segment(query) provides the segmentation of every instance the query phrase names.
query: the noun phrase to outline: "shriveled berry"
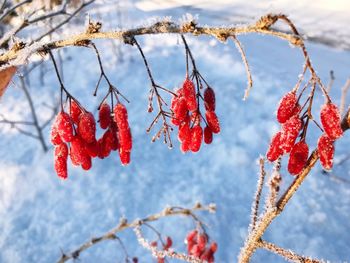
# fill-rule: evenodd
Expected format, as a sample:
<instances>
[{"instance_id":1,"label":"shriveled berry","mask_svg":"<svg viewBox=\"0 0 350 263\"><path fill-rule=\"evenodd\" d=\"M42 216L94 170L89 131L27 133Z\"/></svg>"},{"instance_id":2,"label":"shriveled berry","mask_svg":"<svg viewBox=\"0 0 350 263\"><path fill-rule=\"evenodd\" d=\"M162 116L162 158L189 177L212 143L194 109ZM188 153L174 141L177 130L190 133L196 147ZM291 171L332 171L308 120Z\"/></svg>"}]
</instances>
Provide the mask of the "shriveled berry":
<instances>
[{"instance_id":1,"label":"shriveled berry","mask_svg":"<svg viewBox=\"0 0 350 263\"><path fill-rule=\"evenodd\" d=\"M208 125L213 133L219 133L220 131L220 126L218 118L214 111L206 111L206 117Z\"/></svg>"},{"instance_id":2,"label":"shriveled berry","mask_svg":"<svg viewBox=\"0 0 350 263\"><path fill-rule=\"evenodd\" d=\"M335 150L334 146L334 142L329 138L327 134L324 134L319 138L317 146L318 148L318 152L320 160L322 167L326 170L331 170L333 165L334 152Z\"/></svg>"},{"instance_id":3,"label":"shriveled berry","mask_svg":"<svg viewBox=\"0 0 350 263\"><path fill-rule=\"evenodd\" d=\"M215 99L215 95L214 91L211 87L207 87L204 92L204 105L206 110L209 111L215 111L216 105Z\"/></svg>"},{"instance_id":4,"label":"shriveled berry","mask_svg":"<svg viewBox=\"0 0 350 263\"><path fill-rule=\"evenodd\" d=\"M72 99L71 101L70 114L70 115L72 119L75 124L78 124L80 115L82 112L82 111L78 104L75 100Z\"/></svg>"},{"instance_id":5,"label":"shriveled berry","mask_svg":"<svg viewBox=\"0 0 350 263\"><path fill-rule=\"evenodd\" d=\"M211 144L213 140L213 133L210 127L208 126L207 125L204 129L204 142L207 144Z\"/></svg>"},{"instance_id":6,"label":"shriveled berry","mask_svg":"<svg viewBox=\"0 0 350 263\"><path fill-rule=\"evenodd\" d=\"M50 140L51 138L51 143L54 145L58 145L62 143L62 140L58 132L57 125L57 124L58 123L54 122L51 128L51 136Z\"/></svg>"},{"instance_id":7,"label":"shriveled berry","mask_svg":"<svg viewBox=\"0 0 350 263\"><path fill-rule=\"evenodd\" d=\"M192 152L198 152L200 148L202 142L203 136L203 131L201 127L202 126L196 125L198 126L194 126L191 130L191 143L190 148Z\"/></svg>"},{"instance_id":8,"label":"shriveled berry","mask_svg":"<svg viewBox=\"0 0 350 263\"><path fill-rule=\"evenodd\" d=\"M68 177L67 164L67 159L60 157L56 157L58 158L54 158L54 168L56 172L57 175L62 179L66 179Z\"/></svg>"},{"instance_id":9,"label":"shriveled berry","mask_svg":"<svg viewBox=\"0 0 350 263\"><path fill-rule=\"evenodd\" d=\"M302 127L302 122L300 118L296 115L295 115L283 124L282 128L281 139L280 137L281 144L281 148L284 152L285 153L289 153L294 145L300 131Z\"/></svg>"},{"instance_id":10,"label":"shriveled berry","mask_svg":"<svg viewBox=\"0 0 350 263\"><path fill-rule=\"evenodd\" d=\"M56 146L55 147L54 154L55 158L58 157L62 158L67 159L68 155L68 148L67 144L62 142L62 143Z\"/></svg>"},{"instance_id":11,"label":"shriveled berry","mask_svg":"<svg viewBox=\"0 0 350 263\"><path fill-rule=\"evenodd\" d=\"M71 117L66 113L62 111L57 115L57 116L55 121L58 132L62 140L66 142L71 142L73 138L73 127Z\"/></svg>"},{"instance_id":12,"label":"shriveled berry","mask_svg":"<svg viewBox=\"0 0 350 263\"><path fill-rule=\"evenodd\" d=\"M114 107L113 111L114 113L114 120L119 130L125 130L129 128L128 120L128 116L126 107L123 104L119 103Z\"/></svg>"},{"instance_id":13,"label":"shriveled berry","mask_svg":"<svg viewBox=\"0 0 350 263\"><path fill-rule=\"evenodd\" d=\"M129 164L130 162L130 153L131 155L130 151L125 151L120 149L119 152L120 160L122 164L123 166L124 164L124 166Z\"/></svg>"},{"instance_id":14,"label":"shriveled berry","mask_svg":"<svg viewBox=\"0 0 350 263\"><path fill-rule=\"evenodd\" d=\"M340 114L338 108L335 104L331 103L327 103L322 106L321 110L320 115L321 122L325 132L329 137L330 139L335 140L342 136L343 135L343 131L341 128L341 119Z\"/></svg>"},{"instance_id":15,"label":"shriveled berry","mask_svg":"<svg viewBox=\"0 0 350 263\"><path fill-rule=\"evenodd\" d=\"M272 138L270 143L269 148L266 155L268 160L271 162L273 162L283 155L283 151L281 148L281 144L282 144L281 140L281 136L282 132L277 132Z\"/></svg>"},{"instance_id":16,"label":"shriveled berry","mask_svg":"<svg viewBox=\"0 0 350 263\"><path fill-rule=\"evenodd\" d=\"M295 107L297 103L297 97L295 93L296 92L290 92L285 95L284 96L279 103L279 105L277 111L277 118L278 122L283 123L285 123L292 115Z\"/></svg>"},{"instance_id":17,"label":"shriveled berry","mask_svg":"<svg viewBox=\"0 0 350 263\"><path fill-rule=\"evenodd\" d=\"M111 110L110 106L106 103L102 103L101 107L100 105L99 116L100 126L102 129L106 129L110 124L111 120Z\"/></svg>"},{"instance_id":18,"label":"shriveled berry","mask_svg":"<svg viewBox=\"0 0 350 263\"><path fill-rule=\"evenodd\" d=\"M79 134L84 141L88 143L91 143L95 141L96 139L95 135L96 131L96 124L95 119L92 113L88 112L81 113L78 125L78 130Z\"/></svg>"},{"instance_id":19,"label":"shriveled berry","mask_svg":"<svg viewBox=\"0 0 350 263\"><path fill-rule=\"evenodd\" d=\"M305 166L308 158L309 150L308 145L306 144L304 140L302 140L294 145L290 153L288 164L288 170L290 174L295 175L299 174Z\"/></svg>"},{"instance_id":20,"label":"shriveled berry","mask_svg":"<svg viewBox=\"0 0 350 263\"><path fill-rule=\"evenodd\" d=\"M183 84L183 95L186 100L188 110L192 111L196 110L197 106L196 94L195 87L193 83L190 79L186 78L186 79Z\"/></svg>"}]
</instances>

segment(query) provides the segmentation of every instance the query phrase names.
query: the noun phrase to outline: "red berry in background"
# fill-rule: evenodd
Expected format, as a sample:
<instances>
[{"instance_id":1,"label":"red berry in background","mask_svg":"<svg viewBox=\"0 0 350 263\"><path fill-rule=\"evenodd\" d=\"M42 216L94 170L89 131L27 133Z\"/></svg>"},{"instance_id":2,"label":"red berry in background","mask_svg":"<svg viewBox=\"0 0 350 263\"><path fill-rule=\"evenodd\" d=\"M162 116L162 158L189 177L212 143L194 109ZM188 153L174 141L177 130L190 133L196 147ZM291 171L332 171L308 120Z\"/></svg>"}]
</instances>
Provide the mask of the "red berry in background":
<instances>
[{"instance_id":1,"label":"red berry in background","mask_svg":"<svg viewBox=\"0 0 350 263\"><path fill-rule=\"evenodd\" d=\"M62 142L62 143L56 146L55 145L54 156L55 158L58 157L66 159L68 158L68 148L67 144Z\"/></svg>"},{"instance_id":2,"label":"red berry in background","mask_svg":"<svg viewBox=\"0 0 350 263\"><path fill-rule=\"evenodd\" d=\"M57 125L57 124L58 123L54 122L51 128L51 136L50 140L51 138L51 143L54 145L58 145L62 143L61 137L60 136L58 132Z\"/></svg>"},{"instance_id":3,"label":"red berry in background","mask_svg":"<svg viewBox=\"0 0 350 263\"><path fill-rule=\"evenodd\" d=\"M116 126L113 122L109 129L111 130L112 136L111 149L114 151L118 150L119 148L118 131Z\"/></svg>"},{"instance_id":4,"label":"red berry in background","mask_svg":"<svg viewBox=\"0 0 350 263\"><path fill-rule=\"evenodd\" d=\"M196 125L191 130L191 141L190 148L192 152L198 152L200 148L202 142L203 136L203 131L201 127L202 126Z\"/></svg>"},{"instance_id":5,"label":"red berry in background","mask_svg":"<svg viewBox=\"0 0 350 263\"><path fill-rule=\"evenodd\" d=\"M58 132L61 138L64 142L71 142L73 138L73 126L71 118L68 114L62 111L56 116L55 122L57 129Z\"/></svg>"},{"instance_id":6,"label":"red berry in background","mask_svg":"<svg viewBox=\"0 0 350 263\"><path fill-rule=\"evenodd\" d=\"M94 142L96 139L95 135L96 131L96 124L95 119L92 113L88 112L81 113L78 125L78 132L81 137L85 142L90 143Z\"/></svg>"},{"instance_id":7,"label":"red berry in background","mask_svg":"<svg viewBox=\"0 0 350 263\"><path fill-rule=\"evenodd\" d=\"M317 144L318 152L320 160L322 167L326 170L331 170L333 165L334 152L335 150L334 146L334 142L329 138L327 134L323 134L319 139Z\"/></svg>"},{"instance_id":8,"label":"red berry in background","mask_svg":"<svg viewBox=\"0 0 350 263\"><path fill-rule=\"evenodd\" d=\"M120 160L122 164L123 166L124 164L124 166L129 164L130 162L130 151L125 151L121 149L119 149L119 152Z\"/></svg>"},{"instance_id":9,"label":"red berry in background","mask_svg":"<svg viewBox=\"0 0 350 263\"><path fill-rule=\"evenodd\" d=\"M297 103L297 97L295 93L296 92L290 92L285 95L284 96L279 103L279 105L277 111L277 118L278 122L283 123L285 123L292 115L295 107Z\"/></svg>"},{"instance_id":10,"label":"red berry in background","mask_svg":"<svg viewBox=\"0 0 350 263\"><path fill-rule=\"evenodd\" d=\"M114 120L119 130L124 130L129 128L128 120L128 116L126 107L123 104L119 103L114 107L113 111L114 113Z\"/></svg>"},{"instance_id":11,"label":"red berry in background","mask_svg":"<svg viewBox=\"0 0 350 263\"><path fill-rule=\"evenodd\" d=\"M305 166L307 162L309 151L308 145L306 144L304 140L302 140L294 145L290 153L288 164L288 169L289 173L293 175L297 175L302 171Z\"/></svg>"},{"instance_id":12,"label":"red berry in background","mask_svg":"<svg viewBox=\"0 0 350 263\"><path fill-rule=\"evenodd\" d=\"M296 115L295 115L283 124L282 128L281 139L280 137L281 144L281 148L284 152L285 153L289 153L294 145L300 131L302 127L302 122L300 118Z\"/></svg>"},{"instance_id":13,"label":"red berry in background","mask_svg":"<svg viewBox=\"0 0 350 263\"><path fill-rule=\"evenodd\" d=\"M204 105L206 110L209 111L215 111L216 105L215 98L215 94L213 89L209 87L207 87L204 92Z\"/></svg>"},{"instance_id":14,"label":"red berry in background","mask_svg":"<svg viewBox=\"0 0 350 263\"><path fill-rule=\"evenodd\" d=\"M268 160L271 162L273 162L283 155L283 151L281 148L281 136L282 132L279 132L273 136L270 143L269 148L266 155Z\"/></svg>"},{"instance_id":15,"label":"red berry in background","mask_svg":"<svg viewBox=\"0 0 350 263\"><path fill-rule=\"evenodd\" d=\"M100 106L99 115L100 126L102 129L106 129L110 124L111 120L111 110L110 106L106 103L104 103Z\"/></svg>"},{"instance_id":16,"label":"red berry in background","mask_svg":"<svg viewBox=\"0 0 350 263\"><path fill-rule=\"evenodd\" d=\"M60 157L55 157L54 160L54 168L56 172L56 173L60 178L65 179L68 177L67 164L67 159Z\"/></svg>"},{"instance_id":17,"label":"red berry in background","mask_svg":"<svg viewBox=\"0 0 350 263\"><path fill-rule=\"evenodd\" d=\"M190 141L191 139L191 130L189 124L189 122L182 122L179 127L178 138L180 142L186 141Z\"/></svg>"},{"instance_id":18,"label":"red berry in background","mask_svg":"<svg viewBox=\"0 0 350 263\"><path fill-rule=\"evenodd\" d=\"M210 127L208 126L207 125L204 129L204 142L207 144L211 144L213 140L213 133Z\"/></svg>"},{"instance_id":19,"label":"red berry in background","mask_svg":"<svg viewBox=\"0 0 350 263\"><path fill-rule=\"evenodd\" d=\"M214 111L206 111L206 117L208 125L213 133L219 133L220 131L220 126L218 118Z\"/></svg>"},{"instance_id":20,"label":"red berry in background","mask_svg":"<svg viewBox=\"0 0 350 263\"><path fill-rule=\"evenodd\" d=\"M320 115L321 122L325 132L329 137L330 139L335 140L342 136L343 135L343 131L341 128L341 117L338 108L335 104L331 103L327 103L322 106L321 110Z\"/></svg>"},{"instance_id":21,"label":"red berry in background","mask_svg":"<svg viewBox=\"0 0 350 263\"><path fill-rule=\"evenodd\" d=\"M193 111L197 109L197 103L195 87L192 81L187 78L183 84L183 88L182 89L183 95L186 100L188 110Z\"/></svg>"},{"instance_id":22,"label":"red berry in background","mask_svg":"<svg viewBox=\"0 0 350 263\"><path fill-rule=\"evenodd\" d=\"M70 115L72 119L75 124L78 124L80 115L82 112L81 108L79 106L76 101L72 99L71 101L70 114Z\"/></svg>"}]
</instances>

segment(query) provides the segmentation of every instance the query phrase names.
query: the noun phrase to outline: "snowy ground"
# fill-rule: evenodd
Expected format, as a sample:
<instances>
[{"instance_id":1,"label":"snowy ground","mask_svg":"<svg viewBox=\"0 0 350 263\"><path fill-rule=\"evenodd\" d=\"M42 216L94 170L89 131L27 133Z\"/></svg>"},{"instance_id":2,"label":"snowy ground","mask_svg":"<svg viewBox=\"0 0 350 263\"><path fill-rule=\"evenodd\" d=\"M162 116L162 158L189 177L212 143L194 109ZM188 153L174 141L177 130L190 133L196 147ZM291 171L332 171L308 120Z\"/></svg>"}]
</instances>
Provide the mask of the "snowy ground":
<instances>
[{"instance_id":1,"label":"snowy ground","mask_svg":"<svg viewBox=\"0 0 350 263\"><path fill-rule=\"evenodd\" d=\"M245 237L249 219L250 206L255 188L258 168L255 163L260 154L264 154L270 137L278 128L274 114L276 104L282 95L294 86L302 66L302 57L299 50L290 47L286 42L266 36L241 36L253 72L254 86L250 98L245 102L241 101L247 79L239 56L232 43L223 44L206 37L188 39L200 71L217 92L217 111L221 121L222 133L215 137L213 145L203 147L198 154L181 154L177 143L172 151L160 142L150 143L151 136L144 131L153 118L146 112L147 104L148 80L139 55L134 47L121 47L125 55L122 64L116 60L110 42L96 42L100 48L111 79L131 101L128 107L134 142L131 166L121 167L116 153L104 160L96 160L91 171L86 172L70 167L70 179L62 182L54 174L52 163L52 151L43 154L37 142L2 127L0 159L0 262L54 262L60 255L60 249L68 251L90 238L106 231L117 224L119 217L125 216L131 220L161 210L167 205L192 206L197 200L204 203L215 202L218 208L217 215L200 214L209 227L209 233L218 243L217 262L234 262ZM350 239L348 233L350 226L350 195L349 184L335 182L321 173L318 164L284 212L271 226L264 238L300 253L337 262L350 261ZM158 84L173 88L181 84L185 74L184 51L177 36L166 36L139 37ZM89 50L74 48L65 51L64 55L67 60L64 67L66 85L89 110L96 112L96 108L104 92L102 86L97 99L91 96L98 77L98 69L94 55ZM318 44L307 44L313 62L324 82L328 80L329 70L334 69L336 77L332 93L335 102L339 102L340 89L349 76L350 53ZM117 243L107 242L91 249L81 255L81 262L122 262L122 253ZM176 249L184 249L183 240L185 235L194 225L187 219L160 220L156 225L159 230L173 237ZM27 105L17 88L11 88L3 97L0 107L0 113L9 114L14 118L23 116ZM41 86L35 73L32 78L32 92L38 100L38 105L43 101L50 101L53 94L58 94L58 84L51 69L45 76L45 83ZM154 11L143 11L130 4L124 14L128 25L140 23L143 19L157 14L161 16L172 14L175 19L180 18L187 8L179 8ZM130 231L120 234L132 256L139 256L142 262L151 262L149 254L135 242L134 234ZM268 252L258 251L251 262L285 262ZM348 155L349 133L337 143L337 159ZM334 173L345 178L349 177L350 164L346 162L334 169ZM216 16L198 10L201 22L217 24ZM319 132L315 131L307 137L312 149L315 145ZM285 188L293 178L285 172L282 180ZM324 100L319 92L315 111ZM229 13L228 7L222 4L222 9ZM290 11L291 17L299 15ZM190 8L195 15L197 8Z\"/></svg>"}]
</instances>

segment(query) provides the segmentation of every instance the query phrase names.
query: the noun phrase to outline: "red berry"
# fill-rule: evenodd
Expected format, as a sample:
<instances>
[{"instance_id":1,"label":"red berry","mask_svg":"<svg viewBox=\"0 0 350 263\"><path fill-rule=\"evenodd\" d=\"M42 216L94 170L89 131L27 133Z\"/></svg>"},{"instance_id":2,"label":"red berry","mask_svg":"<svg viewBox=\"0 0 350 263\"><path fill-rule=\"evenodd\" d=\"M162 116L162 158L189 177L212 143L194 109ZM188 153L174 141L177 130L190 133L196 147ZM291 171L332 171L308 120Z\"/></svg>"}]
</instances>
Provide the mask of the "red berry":
<instances>
[{"instance_id":1,"label":"red berry","mask_svg":"<svg viewBox=\"0 0 350 263\"><path fill-rule=\"evenodd\" d=\"M105 146L104 139L104 137L101 138L97 140L98 156L100 159L104 159L104 158L108 157L111 151L111 149Z\"/></svg>"},{"instance_id":2,"label":"red berry","mask_svg":"<svg viewBox=\"0 0 350 263\"><path fill-rule=\"evenodd\" d=\"M202 141L203 135L203 131L201 127L202 126L196 125L191 130L191 141L190 148L192 152L198 152L200 148Z\"/></svg>"},{"instance_id":3,"label":"red berry","mask_svg":"<svg viewBox=\"0 0 350 263\"><path fill-rule=\"evenodd\" d=\"M190 150L191 144L191 140L186 140L182 142L181 145L181 152L184 153L188 152Z\"/></svg>"},{"instance_id":4,"label":"red berry","mask_svg":"<svg viewBox=\"0 0 350 263\"><path fill-rule=\"evenodd\" d=\"M174 115L174 120L171 122L175 125L178 125L186 118L187 114L187 106L185 98L182 97L178 99L176 104L175 104L173 109Z\"/></svg>"},{"instance_id":5,"label":"red berry","mask_svg":"<svg viewBox=\"0 0 350 263\"><path fill-rule=\"evenodd\" d=\"M119 130L125 130L129 128L128 120L128 116L126 107L123 104L119 103L114 107L113 112L114 110L114 120Z\"/></svg>"},{"instance_id":6,"label":"red berry","mask_svg":"<svg viewBox=\"0 0 350 263\"><path fill-rule=\"evenodd\" d=\"M78 124L80 115L82 112L82 111L78 104L75 100L71 99L70 115L74 123Z\"/></svg>"},{"instance_id":7,"label":"red berry","mask_svg":"<svg viewBox=\"0 0 350 263\"><path fill-rule=\"evenodd\" d=\"M209 111L215 111L215 105L216 107L215 98L215 94L213 89L209 87L207 87L204 92L204 105L206 110Z\"/></svg>"},{"instance_id":8,"label":"red berry","mask_svg":"<svg viewBox=\"0 0 350 263\"><path fill-rule=\"evenodd\" d=\"M93 158L97 156L99 151L96 139L94 142L90 143L85 143L85 148L86 152L89 156Z\"/></svg>"},{"instance_id":9,"label":"red berry","mask_svg":"<svg viewBox=\"0 0 350 263\"><path fill-rule=\"evenodd\" d=\"M319 138L317 148L318 146L318 152L321 164L325 170L331 170L333 165L334 152L335 150L333 141L326 135L328 134L324 134Z\"/></svg>"},{"instance_id":10,"label":"red berry","mask_svg":"<svg viewBox=\"0 0 350 263\"><path fill-rule=\"evenodd\" d=\"M130 128L123 130L119 130L118 132L118 136L120 148L124 151L126 151L130 152L132 148L132 137L131 133Z\"/></svg>"},{"instance_id":11,"label":"red berry","mask_svg":"<svg viewBox=\"0 0 350 263\"><path fill-rule=\"evenodd\" d=\"M110 124L111 120L111 110L110 106L106 103L104 103L100 106L99 115L100 126L102 129L106 129Z\"/></svg>"},{"instance_id":12,"label":"red berry","mask_svg":"<svg viewBox=\"0 0 350 263\"><path fill-rule=\"evenodd\" d=\"M295 107L297 103L297 97L295 93L296 92L289 92L283 97L279 103L279 105L277 111L277 118L278 122L283 123L285 123L292 115Z\"/></svg>"},{"instance_id":13,"label":"red berry","mask_svg":"<svg viewBox=\"0 0 350 263\"><path fill-rule=\"evenodd\" d=\"M86 154L84 154L82 160L81 165L84 170L89 170L92 166L92 160L90 156Z\"/></svg>"},{"instance_id":14,"label":"red berry","mask_svg":"<svg viewBox=\"0 0 350 263\"><path fill-rule=\"evenodd\" d=\"M193 111L197 109L197 104L195 87L192 81L187 78L183 84L183 95L186 100L188 110Z\"/></svg>"},{"instance_id":15,"label":"red berry","mask_svg":"<svg viewBox=\"0 0 350 263\"><path fill-rule=\"evenodd\" d=\"M189 124L189 122L182 122L179 127L178 138L180 142L189 141L191 138L191 130Z\"/></svg>"},{"instance_id":16,"label":"red berry","mask_svg":"<svg viewBox=\"0 0 350 263\"><path fill-rule=\"evenodd\" d=\"M281 156L283 155L283 151L281 148L281 136L282 132L279 132L273 136L270 143L269 148L266 155L268 160L271 162L275 161L276 160Z\"/></svg>"},{"instance_id":17,"label":"red berry","mask_svg":"<svg viewBox=\"0 0 350 263\"><path fill-rule=\"evenodd\" d=\"M62 143L56 146L55 147L54 154L55 158L60 158L67 159L68 155L68 148L67 144L62 142Z\"/></svg>"},{"instance_id":18,"label":"red berry","mask_svg":"<svg viewBox=\"0 0 350 263\"><path fill-rule=\"evenodd\" d=\"M73 128L72 121L69 115L66 113L62 111L61 111L57 116L55 121L58 132L60 136L63 141L68 142L72 141L73 137Z\"/></svg>"},{"instance_id":19,"label":"red berry","mask_svg":"<svg viewBox=\"0 0 350 263\"><path fill-rule=\"evenodd\" d=\"M207 144L211 144L213 140L213 133L210 127L208 126L206 126L204 130L204 142Z\"/></svg>"},{"instance_id":20,"label":"red berry","mask_svg":"<svg viewBox=\"0 0 350 263\"><path fill-rule=\"evenodd\" d=\"M193 230L187 234L186 240L187 242L191 242L195 240L197 236L198 232L197 230Z\"/></svg>"},{"instance_id":21,"label":"red berry","mask_svg":"<svg viewBox=\"0 0 350 263\"><path fill-rule=\"evenodd\" d=\"M130 151L125 151L121 149L119 149L119 154L122 165L124 165L124 166L129 164L130 162Z\"/></svg>"},{"instance_id":22,"label":"red berry","mask_svg":"<svg viewBox=\"0 0 350 263\"><path fill-rule=\"evenodd\" d=\"M57 125L57 124L58 123L54 122L51 128L51 143L54 145L58 145L62 143L61 137L60 136L58 132Z\"/></svg>"},{"instance_id":23,"label":"red berry","mask_svg":"<svg viewBox=\"0 0 350 263\"><path fill-rule=\"evenodd\" d=\"M217 249L218 246L216 242L212 242L210 246L211 251L214 253L218 250Z\"/></svg>"},{"instance_id":24,"label":"red berry","mask_svg":"<svg viewBox=\"0 0 350 263\"><path fill-rule=\"evenodd\" d=\"M290 174L295 175L299 174L305 166L308 158L309 151L308 146L305 142L304 140L295 144L292 149L290 153L290 155L288 163L288 170Z\"/></svg>"},{"instance_id":25,"label":"red berry","mask_svg":"<svg viewBox=\"0 0 350 263\"><path fill-rule=\"evenodd\" d=\"M67 166L67 159L60 157L55 157L54 160L54 168L57 174L60 178L65 179L68 177Z\"/></svg>"},{"instance_id":26,"label":"red berry","mask_svg":"<svg viewBox=\"0 0 350 263\"><path fill-rule=\"evenodd\" d=\"M193 125L200 125L201 121L201 115L199 111L198 110L194 110L191 114L190 119L191 122L192 120Z\"/></svg>"},{"instance_id":27,"label":"red berry","mask_svg":"<svg viewBox=\"0 0 350 263\"><path fill-rule=\"evenodd\" d=\"M208 125L213 133L219 133L220 131L220 126L218 118L214 111L206 111L206 117Z\"/></svg>"},{"instance_id":28,"label":"red berry","mask_svg":"<svg viewBox=\"0 0 350 263\"><path fill-rule=\"evenodd\" d=\"M110 127L112 135L111 149L114 151L118 150L119 149L118 132L116 125L113 122L112 125Z\"/></svg>"},{"instance_id":29,"label":"red berry","mask_svg":"<svg viewBox=\"0 0 350 263\"><path fill-rule=\"evenodd\" d=\"M343 135L343 131L341 128L341 119L340 114L338 108L335 104L331 103L327 103L322 106L320 114L321 122L325 132L328 135L330 139L335 140L342 136Z\"/></svg>"},{"instance_id":30,"label":"red berry","mask_svg":"<svg viewBox=\"0 0 350 263\"><path fill-rule=\"evenodd\" d=\"M87 156L89 156L87 152L86 153L85 145L84 141L79 137L81 136L75 135L71 143L70 152L71 159L73 164L76 165L80 165L86 157Z\"/></svg>"},{"instance_id":31,"label":"red berry","mask_svg":"<svg viewBox=\"0 0 350 263\"><path fill-rule=\"evenodd\" d=\"M96 124L95 119L92 113L88 112L81 113L78 125L78 130L79 134L84 141L88 143L91 143L95 141L96 139L95 135L96 131Z\"/></svg>"},{"instance_id":32,"label":"red berry","mask_svg":"<svg viewBox=\"0 0 350 263\"><path fill-rule=\"evenodd\" d=\"M199 249L203 251L205 248L207 244L208 239L207 235L203 233L204 234L199 234L198 237L198 242L197 240L199 248Z\"/></svg>"},{"instance_id":33,"label":"red berry","mask_svg":"<svg viewBox=\"0 0 350 263\"><path fill-rule=\"evenodd\" d=\"M300 118L296 115L295 115L283 124L282 128L281 139L280 137L281 145L281 149L286 153L290 152L295 142L302 127L302 122Z\"/></svg>"},{"instance_id":34,"label":"red berry","mask_svg":"<svg viewBox=\"0 0 350 263\"><path fill-rule=\"evenodd\" d=\"M168 250L172 245L173 243L171 237L168 236L166 239L166 242L164 246L164 250Z\"/></svg>"}]
</instances>

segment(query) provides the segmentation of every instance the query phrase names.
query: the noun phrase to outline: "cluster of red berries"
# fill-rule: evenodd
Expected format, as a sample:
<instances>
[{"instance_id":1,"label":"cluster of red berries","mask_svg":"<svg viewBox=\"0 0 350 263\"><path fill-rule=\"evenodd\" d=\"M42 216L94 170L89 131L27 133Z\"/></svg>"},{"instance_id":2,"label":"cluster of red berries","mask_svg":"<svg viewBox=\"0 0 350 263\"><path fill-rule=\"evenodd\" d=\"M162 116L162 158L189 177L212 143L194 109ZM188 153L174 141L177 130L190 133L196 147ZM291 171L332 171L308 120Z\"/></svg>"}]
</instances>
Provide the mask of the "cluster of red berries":
<instances>
[{"instance_id":1,"label":"cluster of red berries","mask_svg":"<svg viewBox=\"0 0 350 263\"><path fill-rule=\"evenodd\" d=\"M301 109L295 91L291 91L282 98L277 109L277 120L282 126L281 130L274 135L269 146L267 153L267 159L272 162L284 155L289 153L288 170L290 174L295 175L299 174L305 166L308 160L309 150L307 143L305 141L305 132L302 132L306 128L302 117L300 117ZM323 105L320 114L321 122L325 133L318 139L318 150L322 166L326 169L331 169L333 164L334 148L333 142L341 136L342 136L343 132L340 125L341 121L339 111L336 105L330 102ZM296 141L301 131L301 137L301 139L296 144Z\"/></svg>"},{"instance_id":2,"label":"cluster of red berries","mask_svg":"<svg viewBox=\"0 0 350 263\"><path fill-rule=\"evenodd\" d=\"M188 151L197 152L200 150L203 138L205 143L208 144L212 143L214 133L216 134L220 132L220 126L218 118L215 112L215 94L213 89L209 87L206 88L204 92L204 96L196 92L194 83L187 76L182 87L176 91L176 95L173 96L171 103L171 109L173 113L172 123L178 127L178 138L181 144L181 151L184 153ZM206 112L205 119L202 117L199 106L199 98L203 99ZM206 124L203 132L201 125L201 118L203 118Z\"/></svg>"},{"instance_id":3,"label":"cluster of red berries","mask_svg":"<svg viewBox=\"0 0 350 263\"><path fill-rule=\"evenodd\" d=\"M111 110L110 106L104 102L100 107L99 114L100 128L106 130L101 138L96 139L96 122L92 113L84 109L78 102L71 98L69 114L63 110L57 114L51 130L51 143L55 146L54 155L54 167L56 172L59 177L65 179L68 177L67 166L68 155L71 161L74 166L80 166L85 170L89 170L92 165L92 158L98 157L102 159L108 157L111 151L119 150L120 161L123 165L127 165L130 161L130 154L132 147L132 138L128 120L127 110L123 104L119 103Z\"/></svg>"},{"instance_id":4,"label":"cluster of red berries","mask_svg":"<svg viewBox=\"0 0 350 263\"><path fill-rule=\"evenodd\" d=\"M166 239L165 243L162 242L162 250L167 251L171 247L173 243L171 237L168 236ZM159 258L161 257L157 258L157 262L159 263L163 263L165 262L165 258ZM151 246L153 247L157 247L158 245L157 241L153 241L152 243L151 241Z\"/></svg>"},{"instance_id":5,"label":"cluster of red berries","mask_svg":"<svg viewBox=\"0 0 350 263\"><path fill-rule=\"evenodd\" d=\"M188 254L190 255L198 258L209 263L213 263L214 261L214 255L217 250L217 243L215 242L208 244L208 238L207 234L203 233L201 233L197 230L191 230L193 231L189 232L186 238L187 248Z\"/></svg>"}]
</instances>

